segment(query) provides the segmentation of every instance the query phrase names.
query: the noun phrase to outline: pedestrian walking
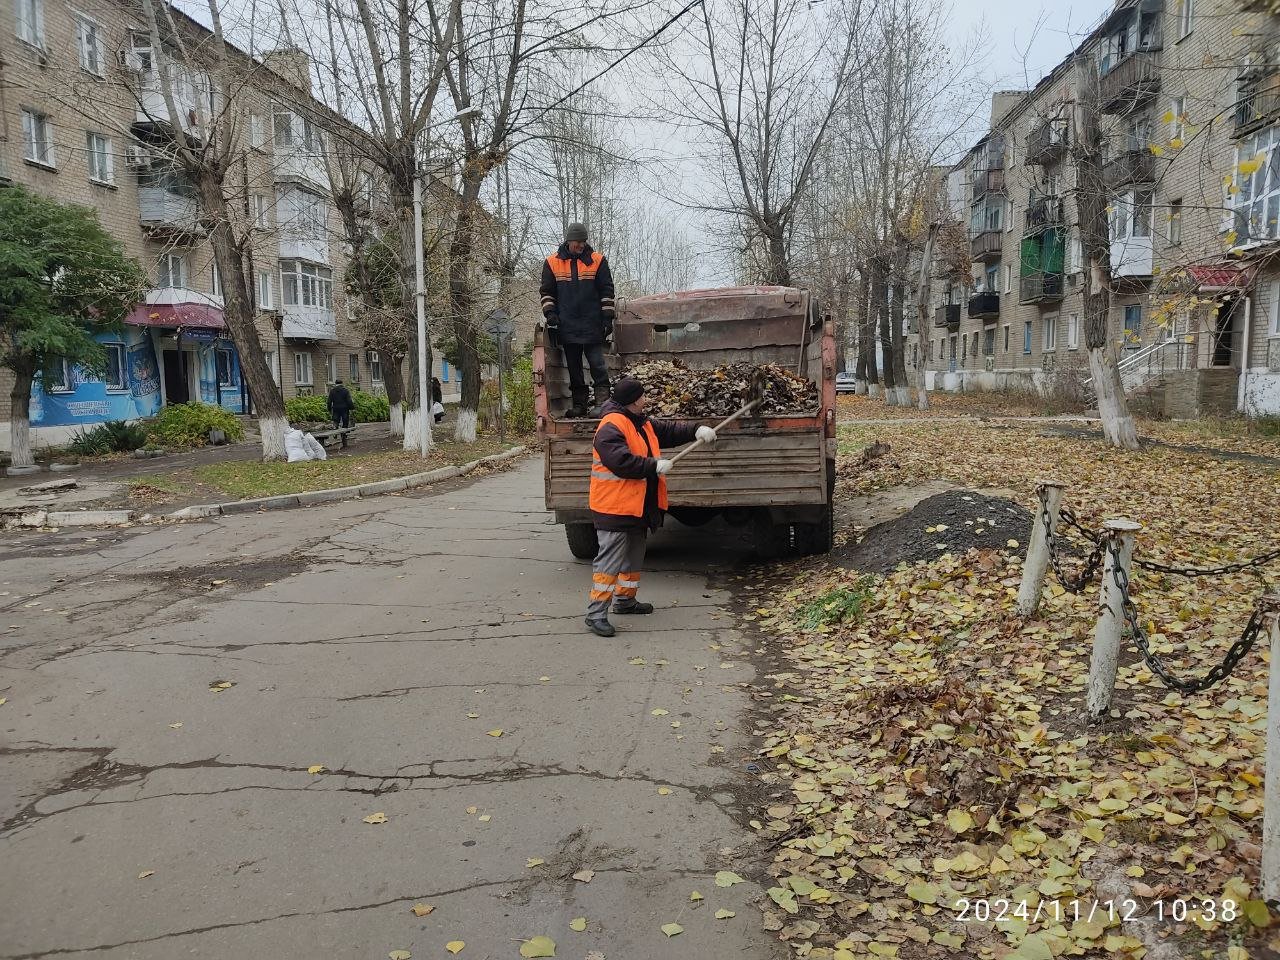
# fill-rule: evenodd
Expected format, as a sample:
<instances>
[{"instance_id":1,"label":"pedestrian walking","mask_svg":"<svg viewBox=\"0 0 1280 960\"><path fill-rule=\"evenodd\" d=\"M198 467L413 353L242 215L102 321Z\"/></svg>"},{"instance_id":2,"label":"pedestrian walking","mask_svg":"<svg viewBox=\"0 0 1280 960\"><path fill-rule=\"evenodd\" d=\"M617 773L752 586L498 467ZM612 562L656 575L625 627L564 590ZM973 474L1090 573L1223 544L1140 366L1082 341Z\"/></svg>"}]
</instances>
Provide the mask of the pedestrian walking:
<instances>
[{"instance_id":1,"label":"pedestrian walking","mask_svg":"<svg viewBox=\"0 0 1280 960\"><path fill-rule=\"evenodd\" d=\"M597 636L610 637L616 632L608 618L609 611L619 614L652 614L653 605L639 601L637 595L648 533L660 527L668 504L665 475L671 469L671 461L662 456L662 446L680 446L697 438L710 445L717 439L714 428L651 420L645 413L646 400L643 383L625 376L613 388L612 399L605 401L594 437L589 502L600 548L595 558L585 624Z\"/></svg>"},{"instance_id":2,"label":"pedestrian walking","mask_svg":"<svg viewBox=\"0 0 1280 960\"><path fill-rule=\"evenodd\" d=\"M445 414L445 410L442 403L442 386L440 380L435 377L431 377L432 406L432 410L434 422L438 424L443 420Z\"/></svg>"},{"instance_id":3,"label":"pedestrian walking","mask_svg":"<svg viewBox=\"0 0 1280 960\"><path fill-rule=\"evenodd\" d=\"M566 416L573 418L600 415L602 405L608 400L610 387L605 348L612 336L615 316L614 287L607 259L589 245L587 227L580 223L570 223L565 232L565 241L544 263L540 288L542 309L548 330L562 347L570 381L572 404ZM589 392L582 367L584 357L589 365L594 389L593 408L588 409Z\"/></svg>"},{"instance_id":4,"label":"pedestrian walking","mask_svg":"<svg viewBox=\"0 0 1280 960\"><path fill-rule=\"evenodd\" d=\"M349 390L344 384L343 379L337 379L334 385L329 391L327 399L327 408L331 419L337 429L350 428L351 424L351 412L354 408L354 402Z\"/></svg>"}]
</instances>

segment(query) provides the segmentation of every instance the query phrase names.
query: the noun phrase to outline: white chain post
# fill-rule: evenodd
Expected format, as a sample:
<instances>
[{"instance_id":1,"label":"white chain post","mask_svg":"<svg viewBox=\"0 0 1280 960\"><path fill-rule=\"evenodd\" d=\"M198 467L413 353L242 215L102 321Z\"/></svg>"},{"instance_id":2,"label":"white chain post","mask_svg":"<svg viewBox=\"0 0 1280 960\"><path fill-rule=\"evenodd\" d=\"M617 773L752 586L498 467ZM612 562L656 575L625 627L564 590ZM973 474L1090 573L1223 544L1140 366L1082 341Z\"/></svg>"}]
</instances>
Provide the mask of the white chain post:
<instances>
[{"instance_id":1,"label":"white chain post","mask_svg":"<svg viewBox=\"0 0 1280 960\"><path fill-rule=\"evenodd\" d=\"M1037 506L1030 535L1017 602L1017 613L1026 619L1034 615L1042 596L1044 581L1050 561L1049 545L1045 530L1044 513L1048 512L1050 529L1056 535L1061 503L1065 485L1056 481L1044 481L1037 485L1037 491L1044 489L1044 498L1037 497Z\"/></svg>"},{"instance_id":2,"label":"white chain post","mask_svg":"<svg viewBox=\"0 0 1280 960\"><path fill-rule=\"evenodd\" d=\"M1272 903L1280 901L1280 595L1273 594L1262 601L1269 626L1270 648L1267 729L1264 781L1264 819L1262 835L1261 887L1264 899Z\"/></svg>"},{"instance_id":3,"label":"white chain post","mask_svg":"<svg viewBox=\"0 0 1280 960\"><path fill-rule=\"evenodd\" d=\"M1097 719L1105 716L1111 710L1121 639L1125 630L1124 598L1115 580L1114 569L1118 561L1127 575L1130 571L1135 537L1142 525L1122 517L1105 521L1103 535L1108 542L1105 552L1099 615L1095 629L1087 693L1087 710L1090 718ZM1118 548L1113 550L1112 543Z\"/></svg>"}]
</instances>

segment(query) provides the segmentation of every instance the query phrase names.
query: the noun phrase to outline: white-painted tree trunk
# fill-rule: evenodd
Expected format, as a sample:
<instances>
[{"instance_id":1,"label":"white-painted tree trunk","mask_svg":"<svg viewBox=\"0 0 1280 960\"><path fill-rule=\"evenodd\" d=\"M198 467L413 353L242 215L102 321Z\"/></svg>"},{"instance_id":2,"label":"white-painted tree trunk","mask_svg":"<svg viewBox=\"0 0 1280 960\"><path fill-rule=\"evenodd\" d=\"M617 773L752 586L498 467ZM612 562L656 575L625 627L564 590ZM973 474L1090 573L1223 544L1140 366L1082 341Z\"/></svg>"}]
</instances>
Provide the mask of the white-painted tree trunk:
<instances>
[{"instance_id":1,"label":"white-painted tree trunk","mask_svg":"<svg viewBox=\"0 0 1280 960\"><path fill-rule=\"evenodd\" d=\"M880 385L876 383L867 382L867 396L871 398L875 398L880 396Z\"/></svg>"},{"instance_id":2,"label":"white-painted tree trunk","mask_svg":"<svg viewBox=\"0 0 1280 960\"><path fill-rule=\"evenodd\" d=\"M406 403L403 414L403 429L402 446L404 450L416 453L419 449L420 436L419 429L420 408L411 406Z\"/></svg>"},{"instance_id":3,"label":"white-painted tree trunk","mask_svg":"<svg viewBox=\"0 0 1280 960\"><path fill-rule=\"evenodd\" d=\"M896 405L906 407L911 406L910 389L906 386L895 386L896 401Z\"/></svg>"},{"instance_id":4,"label":"white-painted tree trunk","mask_svg":"<svg viewBox=\"0 0 1280 960\"><path fill-rule=\"evenodd\" d=\"M1107 441L1115 446L1135 450L1139 448L1136 426L1128 408L1118 367L1105 347L1089 349L1089 362L1103 433Z\"/></svg>"},{"instance_id":5,"label":"white-painted tree trunk","mask_svg":"<svg viewBox=\"0 0 1280 960\"><path fill-rule=\"evenodd\" d=\"M475 441L477 433L477 410L459 407L455 423L455 441L469 443Z\"/></svg>"},{"instance_id":6,"label":"white-painted tree trunk","mask_svg":"<svg viewBox=\"0 0 1280 960\"><path fill-rule=\"evenodd\" d=\"M390 436L393 438L403 437L405 432L404 427L404 413L402 404L392 404L390 407L389 423L390 427Z\"/></svg>"},{"instance_id":7,"label":"white-painted tree trunk","mask_svg":"<svg viewBox=\"0 0 1280 960\"><path fill-rule=\"evenodd\" d=\"M258 424L260 433L264 461L287 460L287 455L284 440L285 435L289 428L288 419L283 418L259 418Z\"/></svg>"},{"instance_id":8,"label":"white-painted tree trunk","mask_svg":"<svg viewBox=\"0 0 1280 960\"><path fill-rule=\"evenodd\" d=\"M860 379L855 381L855 395L866 396L868 393L868 385L866 381Z\"/></svg>"},{"instance_id":9,"label":"white-painted tree trunk","mask_svg":"<svg viewBox=\"0 0 1280 960\"><path fill-rule=\"evenodd\" d=\"M30 439L30 427L28 417L11 417L10 423L11 433L11 465L16 467L33 466L34 462Z\"/></svg>"}]
</instances>

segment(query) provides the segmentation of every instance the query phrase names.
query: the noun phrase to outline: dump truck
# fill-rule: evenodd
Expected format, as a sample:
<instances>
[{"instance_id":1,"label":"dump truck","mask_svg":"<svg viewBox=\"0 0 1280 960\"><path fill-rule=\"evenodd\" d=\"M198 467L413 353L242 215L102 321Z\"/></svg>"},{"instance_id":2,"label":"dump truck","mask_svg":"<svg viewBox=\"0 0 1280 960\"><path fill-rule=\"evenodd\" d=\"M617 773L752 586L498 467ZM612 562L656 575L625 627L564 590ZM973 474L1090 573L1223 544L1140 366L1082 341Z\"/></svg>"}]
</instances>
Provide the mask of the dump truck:
<instances>
[{"instance_id":1,"label":"dump truck","mask_svg":"<svg viewBox=\"0 0 1280 960\"><path fill-rule=\"evenodd\" d=\"M715 446L694 450L667 475L669 515L685 525L700 526L719 516L733 526L748 527L757 552L765 557L825 553L832 545L836 447L835 428L835 383L836 351L833 322L822 318L815 300L803 289L772 285L682 291L640 297L619 303L612 345L606 352L612 383L626 366L644 360L676 360L693 370L707 370L734 363L778 364L814 382L818 388L818 410L792 414L747 415L722 431ZM538 433L545 451L545 506L565 528L569 549L580 560L594 557L599 547L588 504L593 438L599 420L566 417L572 399L562 350L552 344L544 327L535 329L533 376ZM721 417L704 417L695 421L713 426Z\"/></svg>"}]
</instances>

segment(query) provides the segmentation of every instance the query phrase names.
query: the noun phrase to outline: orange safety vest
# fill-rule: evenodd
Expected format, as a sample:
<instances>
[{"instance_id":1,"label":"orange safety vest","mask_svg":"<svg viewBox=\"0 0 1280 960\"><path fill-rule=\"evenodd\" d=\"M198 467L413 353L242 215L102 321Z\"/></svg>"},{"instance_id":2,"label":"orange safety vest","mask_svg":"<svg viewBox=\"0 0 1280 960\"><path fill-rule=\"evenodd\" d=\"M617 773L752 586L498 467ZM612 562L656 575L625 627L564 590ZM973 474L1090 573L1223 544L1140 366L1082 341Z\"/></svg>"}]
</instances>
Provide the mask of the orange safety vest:
<instances>
[{"instance_id":1,"label":"orange safety vest","mask_svg":"<svg viewBox=\"0 0 1280 960\"><path fill-rule=\"evenodd\" d=\"M647 479L628 479L617 476L603 464L593 443L593 461L589 492L589 506L593 512L618 516L643 517ZM650 445L646 449L645 440L630 418L621 413L614 412L603 417L597 428L597 432L607 424L612 425L620 430L632 455L661 457L661 450L651 423L646 422L643 429ZM667 509L668 503L665 477L658 476L658 504L661 509Z\"/></svg>"},{"instance_id":2,"label":"orange safety vest","mask_svg":"<svg viewBox=\"0 0 1280 960\"><path fill-rule=\"evenodd\" d=\"M581 281L594 279L604 258L602 254L597 251L593 251L589 259L585 260L575 257L564 259L560 258L558 253L548 256L546 260L558 282L571 282L573 278L574 261L577 260L577 279Z\"/></svg>"}]
</instances>

